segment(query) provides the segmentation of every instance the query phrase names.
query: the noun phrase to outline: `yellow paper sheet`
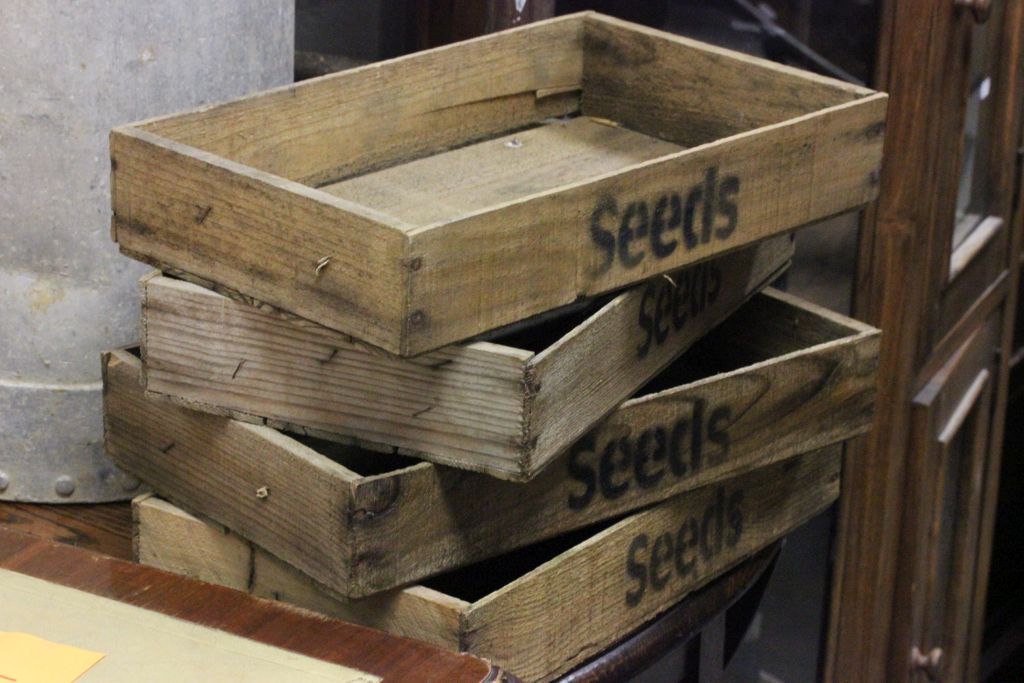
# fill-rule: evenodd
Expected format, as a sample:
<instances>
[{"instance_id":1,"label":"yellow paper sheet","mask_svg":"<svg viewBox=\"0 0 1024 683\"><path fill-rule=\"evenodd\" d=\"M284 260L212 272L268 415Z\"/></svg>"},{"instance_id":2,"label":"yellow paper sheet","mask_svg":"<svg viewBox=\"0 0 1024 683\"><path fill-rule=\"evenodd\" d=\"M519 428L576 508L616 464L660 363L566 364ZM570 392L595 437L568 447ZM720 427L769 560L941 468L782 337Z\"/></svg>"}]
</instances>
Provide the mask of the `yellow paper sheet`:
<instances>
[{"instance_id":1,"label":"yellow paper sheet","mask_svg":"<svg viewBox=\"0 0 1024 683\"><path fill-rule=\"evenodd\" d=\"M103 654L49 641L27 633L7 632L0 632L0 683L71 683L105 656Z\"/></svg>"}]
</instances>

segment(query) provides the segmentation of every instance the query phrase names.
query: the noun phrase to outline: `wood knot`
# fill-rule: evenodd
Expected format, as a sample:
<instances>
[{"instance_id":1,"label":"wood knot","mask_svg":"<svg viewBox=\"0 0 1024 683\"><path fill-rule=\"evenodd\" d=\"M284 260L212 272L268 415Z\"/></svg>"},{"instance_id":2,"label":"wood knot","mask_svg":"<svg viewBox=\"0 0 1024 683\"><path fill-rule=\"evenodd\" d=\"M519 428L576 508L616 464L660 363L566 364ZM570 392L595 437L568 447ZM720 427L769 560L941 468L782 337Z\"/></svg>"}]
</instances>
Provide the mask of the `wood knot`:
<instances>
[{"instance_id":1,"label":"wood knot","mask_svg":"<svg viewBox=\"0 0 1024 683\"><path fill-rule=\"evenodd\" d=\"M387 478L368 481L358 489L356 505L352 515L355 520L364 521L382 515L392 508L400 493L400 484L398 478L391 477Z\"/></svg>"}]
</instances>

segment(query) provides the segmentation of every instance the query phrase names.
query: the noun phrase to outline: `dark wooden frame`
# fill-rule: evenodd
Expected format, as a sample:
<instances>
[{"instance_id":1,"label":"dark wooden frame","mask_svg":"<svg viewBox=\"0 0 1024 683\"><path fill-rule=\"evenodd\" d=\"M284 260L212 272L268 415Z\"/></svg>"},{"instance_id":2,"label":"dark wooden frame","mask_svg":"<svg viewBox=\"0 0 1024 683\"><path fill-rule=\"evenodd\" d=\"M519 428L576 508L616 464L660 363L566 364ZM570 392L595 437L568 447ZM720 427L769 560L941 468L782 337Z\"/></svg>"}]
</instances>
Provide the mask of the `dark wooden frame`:
<instances>
[{"instance_id":1,"label":"dark wooden frame","mask_svg":"<svg viewBox=\"0 0 1024 683\"><path fill-rule=\"evenodd\" d=\"M978 548L985 470L988 459L990 423L995 379L999 374L994 348L999 338L1000 316L995 315L978 329L915 397L911 411L912 431L909 448L922 456L913 460L907 473L918 485L909 489L903 521L902 572L921 578L897 597L897 613L907 612L907 618L896 622L893 638L896 649L923 654L938 648L944 653L934 669L950 681L963 679L973 594L973 565ZM952 547L944 549L940 538L944 513L950 511L941 503L957 489L953 510L956 523ZM966 428L971 442L962 462L950 467L953 440ZM959 478L958 482L949 481L950 473ZM944 566L949 568L942 580ZM923 672L920 665L913 670Z\"/></svg>"},{"instance_id":2,"label":"dark wooden frame","mask_svg":"<svg viewBox=\"0 0 1024 683\"><path fill-rule=\"evenodd\" d=\"M955 226L955 205L963 153L963 130L969 85L969 56L975 24L971 13L957 10L940 2L933 40L949 45L938 68L943 75L936 110L936 132L939 136L934 185L934 207L930 217L934 234L931 244L929 292L939 292L937 305L929 310L928 333L922 336L917 352L922 359L952 331L973 305L1011 264L1009 246L1011 235L1009 218L1016 169L1011 156L1006 154L1017 134L1014 107L1021 97L1013 82L1021 70L1012 58L1000 62L995 76L992 143L983 167L991 191L985 217L969 238L954 250L952 237ZM1019 51L1019 31L1013 31L1014 3L1004 3L1005 14L990 18L987 30L1003 30L998 37L1000 47L1009 47L1009 52ZM1007 19L1001 27L996 23L1000 18Z\"/></svg>"},{"instance_id":3,"label":"dark wooden frame","mask_svg":"<svg viewBox=\"0 0 1024 683\"><path fill-rule=\"evenodd\" d=\"M914 517L912 499L934 506L935 482L929 483L927 453L935 450L915 448L916 398L989 318L1001 316L1002 326L994 336L989 352L1008 356L1019 274L1008 254L1019 252L1020 236L1008 228L1019 181L1014 167L1024 76L1021 47L1024 6L1008 2L1003 26L1004 54L995 115L998 127L992 146L993 210L1005 221L959 273L949 277L955 190L958 181L966 60L973 20L971 12L955 8L952 0L883 0L875 86L891 94L880 200L863 217L854 307L856 316L884 329L879 374L878 416L874 431L849 450L845 464L825 673L825 681L911 680L912 615L918 600L927 600L917 588L931 569L927 555L920 562L900 560L914 553L914 534L927 533L928 520ZM977 667L1006 401L1007 362L991 370L991 417L978 523L976 560L970 570L970 627L966 645L956 644L953 658L965 658L968 675Z\"/></svg>"}]
</instances>

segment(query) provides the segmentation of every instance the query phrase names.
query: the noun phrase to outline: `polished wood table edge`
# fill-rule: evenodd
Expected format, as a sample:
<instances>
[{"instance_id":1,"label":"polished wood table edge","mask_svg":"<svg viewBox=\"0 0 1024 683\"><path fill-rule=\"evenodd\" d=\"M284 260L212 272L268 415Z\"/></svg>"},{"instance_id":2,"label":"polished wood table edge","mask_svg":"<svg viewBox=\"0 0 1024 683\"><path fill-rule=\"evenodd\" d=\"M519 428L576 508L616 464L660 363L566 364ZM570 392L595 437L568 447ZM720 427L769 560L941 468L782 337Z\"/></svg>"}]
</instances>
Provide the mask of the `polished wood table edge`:
<instances>
[{"instance_id":1,"label":"polished wood table edge","mask_svg":"<svg viewBox=\"0 0 1024 683\"><path fill-rule=\"evenodd\" d=\"M390 681L436 681L441 682L472 681L516 681L513 677L478 657L444 651L427 644L326 617L310 611L107 556L88 550L0 528L0 568L6 569L230 633L321 660L356 668Z\"/></svg>"}]
</instances>

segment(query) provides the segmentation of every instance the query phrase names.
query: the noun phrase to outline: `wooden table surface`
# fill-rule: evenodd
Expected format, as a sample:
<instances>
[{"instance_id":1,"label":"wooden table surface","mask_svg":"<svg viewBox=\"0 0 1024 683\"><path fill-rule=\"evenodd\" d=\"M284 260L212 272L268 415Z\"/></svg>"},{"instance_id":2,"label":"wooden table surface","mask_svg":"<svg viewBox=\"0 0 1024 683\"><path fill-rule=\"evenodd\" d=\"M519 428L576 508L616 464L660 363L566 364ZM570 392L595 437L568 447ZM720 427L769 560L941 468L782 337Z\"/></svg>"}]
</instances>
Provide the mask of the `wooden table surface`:
<instances>
[{"instance_id":1,"label":"wooden table surface","mask_svg":"<svg viewBox=\"0 0 1024 683\"><path fill-rule=\"evenodd\" d=\"M0 527L94 551L123 560L132 560L132 516L130 503L91 504L87 505L40 505L0 502Z\"/></svg>"},{"instance_id":2,"label":"wooden table surface","mask_svg":"<svg viewBox=\"0 0 1024 683\"><path fill-rule=\"evenodd\" d=\"M474 682L512 680L479 658L443 651L427 644L336 620L219 586L212 585L120 559L131 556L130 509L127 505L78 506L63 508L0 503L0 567L220 630L318 659L359 669L392 681Z\"/></svg>"}]
</instances>

